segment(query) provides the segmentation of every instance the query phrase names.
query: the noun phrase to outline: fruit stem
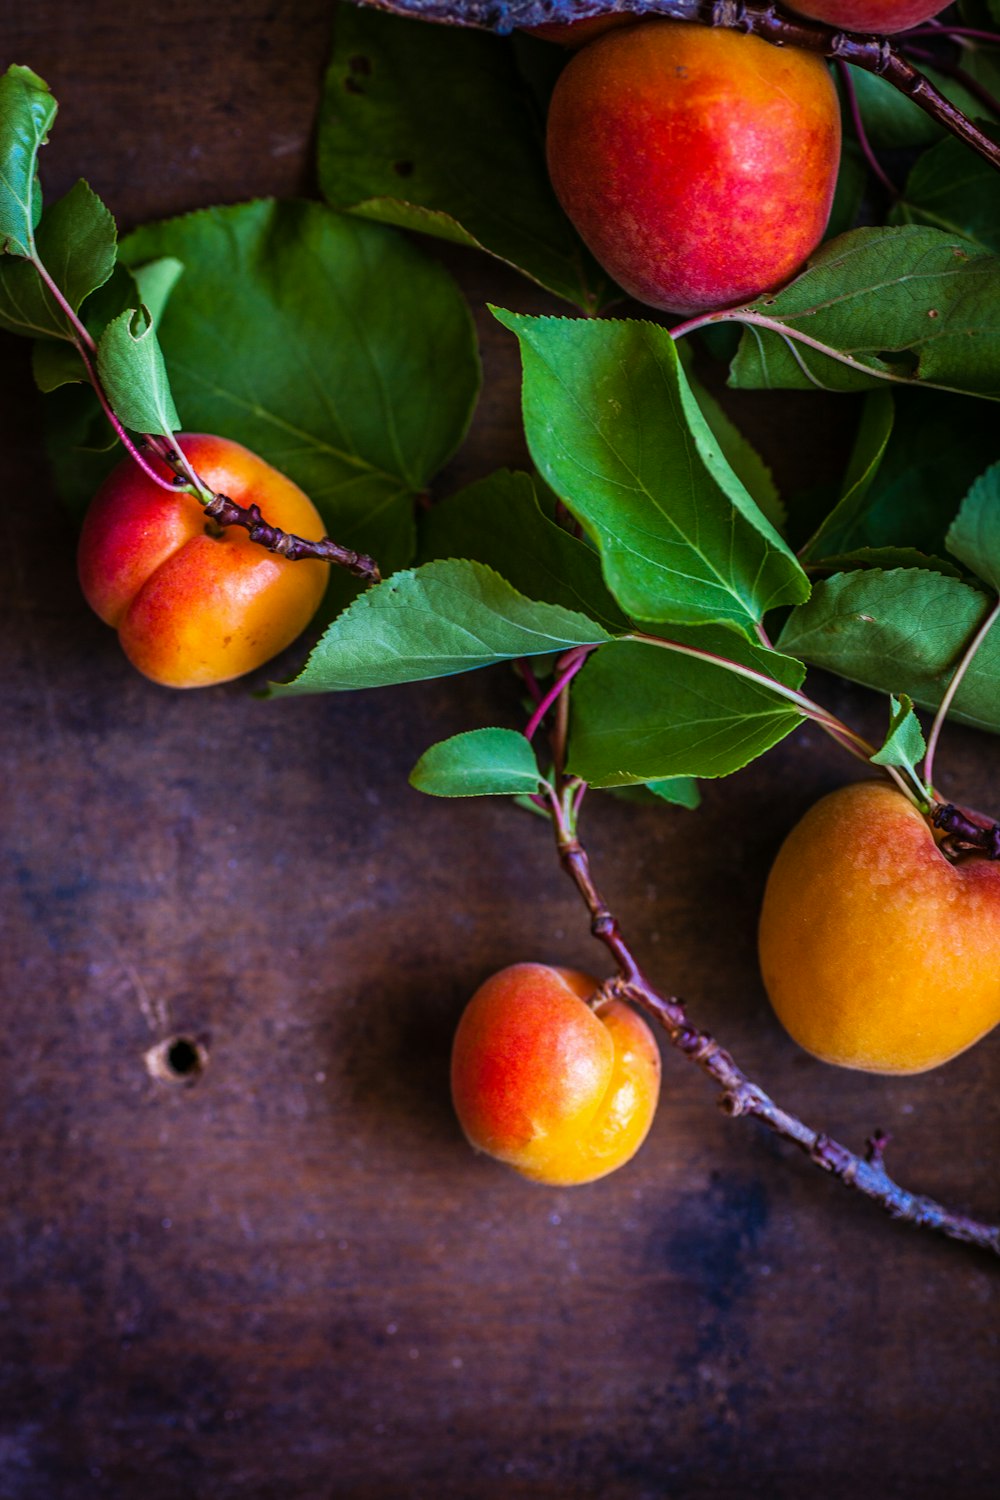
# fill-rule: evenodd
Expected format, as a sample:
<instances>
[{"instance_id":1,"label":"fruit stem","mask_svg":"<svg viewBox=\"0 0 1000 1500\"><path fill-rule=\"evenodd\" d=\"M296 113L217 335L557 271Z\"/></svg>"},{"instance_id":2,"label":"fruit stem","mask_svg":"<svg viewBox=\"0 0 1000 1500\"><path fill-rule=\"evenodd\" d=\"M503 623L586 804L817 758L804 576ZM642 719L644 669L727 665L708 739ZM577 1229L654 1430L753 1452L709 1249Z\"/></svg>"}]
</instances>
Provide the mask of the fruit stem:
<instances>
[{"instance_id":1,"label":"fruit stem","mask_svg":"<svg viewBox=\"0 0 1000 1500\"><path fill-rule=\"evenodd\" d=\"M870 1138L865 1156L860 1156L777 1105L763 1089L749 1079L732 1057L711 1035L691 1024L682 1000L659 993L644 974L623 935L618 922L594 882L588 855L577 835L575 822L567 820L565 795L552 788L550 802L560 861L588 909L592 935L604 944L618 973L603 986L605 996L630 1002L654 1017L663 1027L672 1046L720 1086L719 1105L731 1118L752 1117L803 1152L815 1166L877 1203L890 1216L1000 1255L1000 1226L988 1225L954 1212L930 1198L913 1194L895 1183L886 1172L883 1160L887 1138L879 1131Z\"/></svg>"},{"instance_id":2,"label":"fruit stem","mask_svg":"<svg viewBox=\"0 0 1000 1500\"><path fill-rule=\"evenodd\" d=\"M936 752L941 732L954 698L969 667L990 630L1000 614L1000 596L973 636L957 664L934 718L929 734L923 764L923 776L928 788L933 792L933 774Z\"/></svg>"}]
</instances>

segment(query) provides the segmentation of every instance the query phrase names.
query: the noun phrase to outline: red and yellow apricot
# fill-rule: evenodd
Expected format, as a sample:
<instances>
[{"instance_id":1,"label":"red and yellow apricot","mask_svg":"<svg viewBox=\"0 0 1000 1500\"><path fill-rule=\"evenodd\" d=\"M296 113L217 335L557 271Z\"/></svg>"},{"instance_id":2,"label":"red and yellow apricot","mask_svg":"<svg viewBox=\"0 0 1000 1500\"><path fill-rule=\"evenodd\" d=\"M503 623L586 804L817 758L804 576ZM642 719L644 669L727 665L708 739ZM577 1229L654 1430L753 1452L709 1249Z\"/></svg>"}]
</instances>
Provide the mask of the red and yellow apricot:
<instances>
[{"instance_id":1,"label":"red and yellow apricot","mask_svg":"<svg viewBox=\"0 0 1000 1500\"><path fill-rule=\"evenodd\" d=\"M660 19L608 33L575 54L559 77L551 100L547 133L548 170L560 203L596 258L629 294L653 306L684 314L736 304L783 284L820 242L829 216L839 164L841 112L826 64L819 57L731 31Z\"/></svg>"},{"instance_id":2,"label":"red and yellow apricot","mask_svg":"<svg viewBox=\"0 0 1000 1500\"><path fill-rule=\"evenodd\" d=\"M128 458L106 479L87 512L79 544L78 569L84 597L101 619L115 628L127 657L144 675L163 685L186 688L223 682L247 673L272 658L298 636L315 613L326 586L329 564L316 560L288 561L251 541L246 531L235 527L221 529L206 519L202 505L190 494L163 490ZM213 435L181 435L176 440L204 483L243 506L257 503L267 523L312 540L324 536L323 522L309 499L294 483L240 444ZM171 472L155 458L148 461L168 479Z\"/></svg>"},{"instance_id":3,"label":"red and yellow apricot","mask_svg":"<svg viewBox=\"0 0 1000 1500\"><path fill-rule=\"evenodd\" d=\"M528 1178L553 1186L590 1182L624 1165L640 1147L655 1115L660 1083L660 1057L649 1026L631 1007L612 999L589 1005L599 988L597 979L575 971L534 963L521 963L498 972L482 985L463 1012L454 1041L451 1069L452 1098L461 1126L473 1147L508 1164Z\"/></svg>"},{"instance_id":4,"label":"red and yellow apricot","mask_svg":"<svg viewBox=\"0 0 1000 1500\"><path fill-rule=\"evenodd\" d=\"M972 855L953 865L940 849L927 821L906 797L886 784L867 782L844 787L819 801L790 833L774 862L765 893L759 932L760 971L774 1010L790 1035L815 1057L844 1067L888 1074L918 1073L941 1064L968 1048L1000 1021L1000 864Z\"/></svg>"}]
</instances>

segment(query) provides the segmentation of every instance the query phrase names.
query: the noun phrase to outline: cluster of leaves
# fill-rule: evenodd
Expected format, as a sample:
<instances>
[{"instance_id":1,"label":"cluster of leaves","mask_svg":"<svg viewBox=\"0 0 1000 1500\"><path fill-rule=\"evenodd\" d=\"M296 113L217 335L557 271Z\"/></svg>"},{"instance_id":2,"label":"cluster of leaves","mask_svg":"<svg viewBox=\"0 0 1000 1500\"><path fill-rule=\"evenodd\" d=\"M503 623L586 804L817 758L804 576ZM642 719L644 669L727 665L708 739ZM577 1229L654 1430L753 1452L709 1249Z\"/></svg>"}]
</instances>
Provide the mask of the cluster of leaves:
<instances>
[{"instance_id":1,"label":"cluster of leaves","mask_svg":"<svg viewBox=\"0 0 1000 1500\"><path fill-rule=\"evenodd\" d=\"M764 463L697 379L687 350L660 321L596 317L621 298L564 218L548 185L542 146L545 103L563 54L538 42L422 25L342 6L319 124L320 203L249 202L142 228L117 245L113 219L83 183L42 214L35 159L56 110L43 84L24 69L8 72L0 99L3 154L17 165L0 202L0 324L36 338L35 377L52 396L51 444L68 501L81 505L108 461L108 432L64 312L38 271L40 264L93 335L103 384L122 423L140 433L201 427L244 441L308 490L337 540L377 556L387 580L357 598L341 578L328 605L331 621L300 675L278 694L382 686L531 657L541 678L569 651L588 655L573 683L568 772L598 787L638 786L691 806L694 778L728 775L802 723L807 663L899 695L882 757L906 767L923 748L911 702L935 708L963 651L992 609L1000 575L1000 472L993 433L1000 390L1000 239L994 182L961 145L926 133L925 118L875 80L862 80L859 101L873 137L925 147L885 225L852 228L861 184L856 154L846 153L833 235L798 279L779 293L704 321L714 344L729 340L731 386L838 391L863 410L843 480L784 506ZM478 394L479 370L470 316L453 282L399 228L475 247L506 262L587 316L535 318L494 309L521 344L525 425L535 473L499 472L415 516L415 502L462 439ZM434 748L414 773L418 786L445 795L531 792L540 774L527 741L509 731L481 730ZM1000 631L991 632L961 684L952 711L967 722L1000 731Z\"/></svg>"}]
</instances>

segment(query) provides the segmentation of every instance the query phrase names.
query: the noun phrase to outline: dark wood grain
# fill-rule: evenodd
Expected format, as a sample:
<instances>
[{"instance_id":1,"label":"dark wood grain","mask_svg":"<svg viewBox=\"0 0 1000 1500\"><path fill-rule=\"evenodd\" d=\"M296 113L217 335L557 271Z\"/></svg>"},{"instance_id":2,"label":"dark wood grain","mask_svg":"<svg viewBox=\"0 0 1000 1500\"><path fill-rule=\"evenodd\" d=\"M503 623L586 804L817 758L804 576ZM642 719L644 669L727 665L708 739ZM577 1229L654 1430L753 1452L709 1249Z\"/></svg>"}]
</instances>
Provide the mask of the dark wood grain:
<instances>
[{"instance_id":1,"label":"dark wood grain","mask_svg":"<svg viewBox=\"0 0 1000 1500\"><path fill-rule=\"evenodd\" d=\"M440 804L407 789L406 772L431 739L482 723L517 723L515 690L505 673L323 700L254 701L243 684L177 695L140 680L77 595L71 532L51 491L24 348L2 342L4 481L0 559L6 689L0 726L3 1181L7 1207L0 1232L0 1497L4 1500L328 1500L728 1497L983 1497L996 1494L997 1270L986 1258L891 1225L752 1127L720 1118L702 1076L667 1057L663 1105L644 1152L620 1175L576 1191L541 1189L473 1156L460 1138L446 1097L449 1040L463 1001L490 970L523 957L601 963L541 824L495 803ZM585 828L598 875L652 976L686 995L693 1011L781 1101L857 1145L876 1124L894 1133L890 1162L900 1180L987 1217L996 1215L997 1037L924 1077L884 1080L827 1069L796 1050L773 1021L756 977L753 924L768 863L785 831L819 793L851 777L851 766L815 734L803 731L760 764L710 789L696 817L595 798ZM326 0L247 0L218 6L37 0L4 21L4 53L47 76L63 108L43 169L52 196L85 173L125 223L208 203L309 187L311 125L331 22ZM555 307L513 274L454 250L446 256L476 306L488 378L484 403L448 484L522 458L514 343L482 310L486 296L527 311ZM997 807L996 740L949 728L939 761L944 792ZM743 402L787 483L818 440L837 462L854 419L839 405L787 447L763 397ZM152 1080L143 1053L173 1030L202 1040L210 1066L189 1089ZM827 679L819 690L839 712L876 734L883 710L872 696ZM250 797L219 790L236 764Z\"/></svg>"}]
</instances>

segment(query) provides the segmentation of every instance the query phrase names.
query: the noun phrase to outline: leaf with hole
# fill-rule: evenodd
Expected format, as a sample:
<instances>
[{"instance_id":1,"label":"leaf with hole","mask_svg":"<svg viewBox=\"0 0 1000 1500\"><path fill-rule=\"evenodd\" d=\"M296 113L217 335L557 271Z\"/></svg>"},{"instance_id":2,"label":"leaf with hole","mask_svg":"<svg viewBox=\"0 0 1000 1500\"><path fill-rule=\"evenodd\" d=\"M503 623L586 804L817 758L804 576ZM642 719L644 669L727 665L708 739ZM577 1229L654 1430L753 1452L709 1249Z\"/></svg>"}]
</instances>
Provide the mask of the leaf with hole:
<instances>
[{"instance_id":1,"label":"leaf with hole","mask_svg":"<svg viewBox=\"0 0 1000 1500\"><path fill-rule=\"evenodd\" d=\"M168 436L182 426L173 401L162 353L152 319L145 308L123 312L106 328L98 345L97 356L98 373L113 410L124 425L136 432Z\"/></svg>"},{"instance_id":2,"label":"leaf with hole","mask_svg":"<svg viewBox=\"0 0 1000 1500\"><path fill-rule=\"evenodd\" d=\"M521 733L504 728L486 728L458 735L430 747L419 760L410 775L410 784L426 794L444 797L463 797L481 795L527 796L538 792L542 779L532 747Z\"/></svg>"}]
</instances>

